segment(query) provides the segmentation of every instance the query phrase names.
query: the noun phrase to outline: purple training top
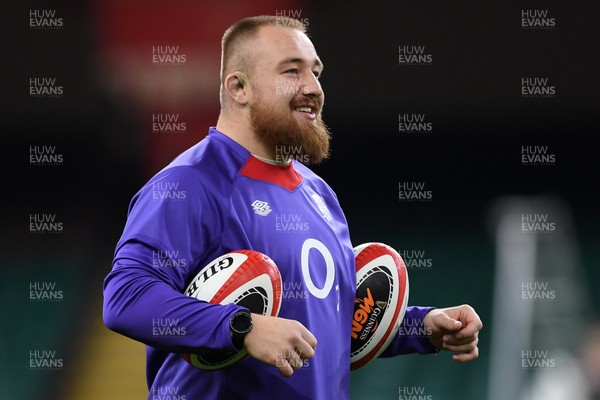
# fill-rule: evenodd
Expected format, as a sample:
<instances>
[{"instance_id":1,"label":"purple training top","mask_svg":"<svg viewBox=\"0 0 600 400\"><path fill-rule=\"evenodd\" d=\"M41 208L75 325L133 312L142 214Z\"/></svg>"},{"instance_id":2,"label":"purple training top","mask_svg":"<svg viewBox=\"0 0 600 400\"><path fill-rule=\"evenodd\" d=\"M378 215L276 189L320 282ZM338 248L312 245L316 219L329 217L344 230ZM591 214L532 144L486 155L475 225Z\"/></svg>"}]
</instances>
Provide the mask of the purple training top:
<instances>
[{"instance_id":1,"label":"purple training top","mask_svg":"<svg viewBox=\"0 0 600 400\"><path fill-rule=\"evenodd\" d=\"M296 161L284 166L277 166L258 160L239 144L212 127L207 137L183 153L148 182L132 199L124 232L116 248L112 269L104 283L104 321L108 328L147 344L147 380L150 399L349 399L350 335L355 294L355 260L345 217L333 190L309 169ZM229 331L229 318L242 307L234 305L214 305L183 295L184 289L201 268L218 256L237 249L252 249L269 255L279 267L284 284L280 317L297 320L309 329L318 340L317 353L289 378L280 377L278 369L248 357L234 366L216 371L202 371L184 362L181 353L234 350ZM429 353L437 351L424 335L397 335L382 357L414 352ZM409 307L404 320L421 321L430 307Z\"/></svg>"}]
</instances>

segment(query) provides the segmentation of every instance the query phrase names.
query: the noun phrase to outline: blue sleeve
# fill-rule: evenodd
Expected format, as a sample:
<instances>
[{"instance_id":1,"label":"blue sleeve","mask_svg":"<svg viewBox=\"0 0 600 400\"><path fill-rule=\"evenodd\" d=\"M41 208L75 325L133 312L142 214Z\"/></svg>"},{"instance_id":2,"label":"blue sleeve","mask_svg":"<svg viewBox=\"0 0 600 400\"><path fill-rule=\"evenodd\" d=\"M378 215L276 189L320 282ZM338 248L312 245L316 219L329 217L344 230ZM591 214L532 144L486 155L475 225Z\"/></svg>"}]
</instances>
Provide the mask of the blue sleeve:
<instances>
[{"instance_id":1,"label":"blue sleeve","mask_svg":"<svg viewBox=\"0 0 600 400\"><path fill-rule=\"evenodd\" d=\"M415 353L426 354L437 353L441 350L436 348L430 341L423 321L427 313L433 309L433 307L428 307L412 306L407 308L405 315L397 334L390 344L379 357L383 358L406 354Z\"/></svg>"},{"instance_id":2,"label":"blue sleeve","mask_svg":"<svg viewBox=\"0 0 600 400\"><path fill-rule=\"evenodd\" d=\"M132 200L125 229L116 249L112 270L104 281L103 317L107 328L154 347L171 352L196 352L214 350L234 350L229 331L229 317L242 308L234 305L216 305L194 299L183 294L186 282L190 280L197 267L211 260L205 260L207 251L219 237L222 224L215 204L211 204L197 174L190 167L177 167L156 176Z\"/></svg>"}]
</instances>

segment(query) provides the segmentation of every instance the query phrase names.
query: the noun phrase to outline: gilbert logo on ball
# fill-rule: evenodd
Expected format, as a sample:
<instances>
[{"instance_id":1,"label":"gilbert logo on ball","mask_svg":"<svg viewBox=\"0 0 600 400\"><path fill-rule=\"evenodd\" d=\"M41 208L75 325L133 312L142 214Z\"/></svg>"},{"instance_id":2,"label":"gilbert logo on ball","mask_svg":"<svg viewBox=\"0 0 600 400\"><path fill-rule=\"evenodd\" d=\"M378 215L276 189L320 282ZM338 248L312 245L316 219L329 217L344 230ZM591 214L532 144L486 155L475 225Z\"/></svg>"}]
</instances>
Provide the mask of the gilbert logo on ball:
<instances>
[{"instance_id":1,"label":"gilbert logo on ball","mask_svg":"<svg viewBox=\"0 0 600 400\"><path fill-rule=\"evenodd\" d=\"M185 290L183 294L214 304L228 304L232 303L248 308L250 312L265 315L278 316L282 300L282 282L280 273L276 265L271 258L259 252L251 250L237 250L221 256L211 262L194 277ZM227 353L195 354L184 354L182 358L195 367L207 370L214 370L223 368L241 361L247 354L246 349L240 351Z\"/></svg>"},{"instance_id":2,"label":"gilbert logo on ball","mask_svg":"<svg viewBox=\"0 0 600 400\"><path fill-rule=\"evenodd\" d=\"M407 270L401 256L391 247L381 243L366 243L354 248L357 276L356 295L351 333L351 371L364 366L382 353L394 338L404 317L406 310L409 294L409 286Z\"/></svg>"}]
</instances>

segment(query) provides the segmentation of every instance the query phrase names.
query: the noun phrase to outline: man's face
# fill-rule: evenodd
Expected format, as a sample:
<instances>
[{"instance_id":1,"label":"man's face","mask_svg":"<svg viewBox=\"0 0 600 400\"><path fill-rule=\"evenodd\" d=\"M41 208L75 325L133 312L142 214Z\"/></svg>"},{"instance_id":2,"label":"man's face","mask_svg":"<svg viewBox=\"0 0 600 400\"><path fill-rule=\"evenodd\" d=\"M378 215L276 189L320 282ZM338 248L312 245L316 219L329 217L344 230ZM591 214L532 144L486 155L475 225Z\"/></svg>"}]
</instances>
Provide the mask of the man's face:
<instances>
[{"instance_id":1,"label":"man's face","mask_svg":"<svg viewBox=\"0 0 600 400\"><path fill-rule=\"evenodd\" d=\"M306 35L294 29L268 26L261 29L256 40L252 41L253 69L250 79L253 87L253 97L250 103L250 114L252 127L259 140L269 147L277 161L287 161L290 157L305 163L317 163L328 156L330 135L322 120L322 112L324 97L318 78L323 68L313 45Z\"/></svg>"}]
</instances>

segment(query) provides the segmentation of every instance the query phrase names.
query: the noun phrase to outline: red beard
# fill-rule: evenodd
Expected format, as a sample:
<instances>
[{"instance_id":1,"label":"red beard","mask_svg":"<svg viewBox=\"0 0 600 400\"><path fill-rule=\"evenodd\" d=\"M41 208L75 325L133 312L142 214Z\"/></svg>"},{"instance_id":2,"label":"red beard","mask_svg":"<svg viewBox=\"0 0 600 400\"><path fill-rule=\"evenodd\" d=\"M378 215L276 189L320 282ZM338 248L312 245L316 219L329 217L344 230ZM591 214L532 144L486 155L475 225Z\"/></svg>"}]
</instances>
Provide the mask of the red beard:
<instances>
[{"instance_id":1,"label":"red beard","mask_svg":"<svg viewBox=\"0 0 600 400\"><path fill-rule=\"evenodd\" d=\"M315 120L304 123L300 123L293 114L293 110L299 106L309 104L314 105L312 110L319 110L321 106L321 100L299 95L290 102L289 112L278 112L261 100L263 96L258 96L257 102L250 106L250 115L252 127L258 140L262 142L275 157L277 162L282 162L292 159L308 164L315 164L329 157L330 132L322 120L321 113L316 111L317 115Z\"/></svg>"}]
</instances>

